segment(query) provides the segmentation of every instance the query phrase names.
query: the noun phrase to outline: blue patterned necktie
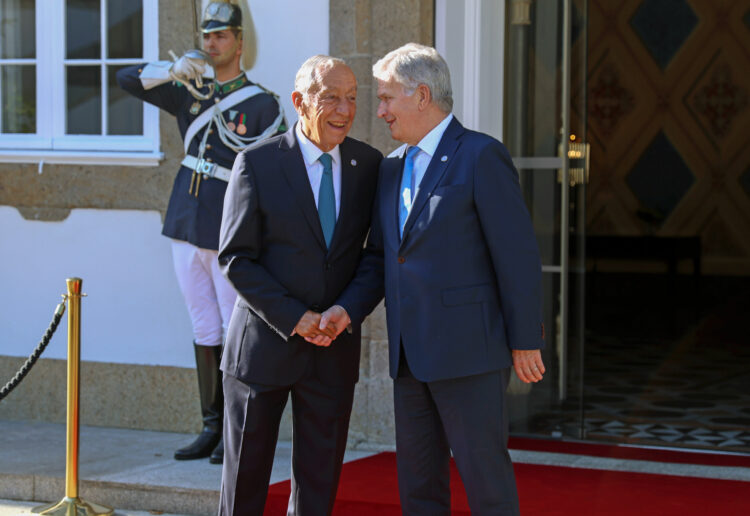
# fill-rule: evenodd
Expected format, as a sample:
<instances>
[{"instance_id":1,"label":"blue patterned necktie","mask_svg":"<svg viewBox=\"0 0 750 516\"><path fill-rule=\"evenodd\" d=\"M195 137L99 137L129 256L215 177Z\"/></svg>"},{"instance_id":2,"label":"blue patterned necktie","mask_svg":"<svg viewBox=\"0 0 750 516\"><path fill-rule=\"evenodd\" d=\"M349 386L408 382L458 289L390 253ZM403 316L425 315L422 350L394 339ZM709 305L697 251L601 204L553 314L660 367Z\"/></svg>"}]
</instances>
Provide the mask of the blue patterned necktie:
<instances>
[{"instance_id":1,"label":"blue patterned necktie","mask_svg":"<svg viewBox=\"0 0 750 516\"><path fill-rule=\"evenodd\" d=\"M416 178L414 172L414 159L420 148L416 146L412 146L407 150L401 184L401 191L399 207L399 224L400 236L403 237L403 232L406 221L411 209L416 187L415 182Z\"/></svg>"},{"instance_id":2,"label":"blue patterned necktie","mask_svg":"<svg viewBox=\"0 0 750 516\"><path fill-rule=\"evenodd\" d=\"M333 183L332 166L332 158L328 153L324 153L318 158L323 166L323 173L321 179L318 196L318 209L319 217L327 248L331 246L330 245L336 223L336 215L335 196Z\"/></svg>"}]
</instances>

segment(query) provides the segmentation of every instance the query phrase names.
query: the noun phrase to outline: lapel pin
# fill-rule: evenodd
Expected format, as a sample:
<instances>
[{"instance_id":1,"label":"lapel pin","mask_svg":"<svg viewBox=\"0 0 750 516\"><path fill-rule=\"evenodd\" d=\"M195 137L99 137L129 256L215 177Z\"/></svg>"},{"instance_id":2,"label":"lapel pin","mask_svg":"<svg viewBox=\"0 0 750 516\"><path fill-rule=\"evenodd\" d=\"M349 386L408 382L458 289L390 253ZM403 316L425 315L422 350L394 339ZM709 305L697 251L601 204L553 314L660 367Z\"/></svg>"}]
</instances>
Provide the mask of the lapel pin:
<instances>
[{"instance_id":1,"label":"lapel pin","mask_svg":"<svg viewBox=\"0 0 750 516\"><path fill-rule=\"evenodd\" d=\"M447 155L443 155L441 158L442 163L443 162L446 162L448 158Z\"/></svg>"},{"instance_id":2,"label":"lapel pin","mask_svg":"<svg viewBox=\"0 0 750 516\"><path fill-rule=\"evenodd\" d=\"M350 162L350 163L352 166L356 166L357 165L357 161L354 159L353 158Z\"/></svg>"}]
</instances>

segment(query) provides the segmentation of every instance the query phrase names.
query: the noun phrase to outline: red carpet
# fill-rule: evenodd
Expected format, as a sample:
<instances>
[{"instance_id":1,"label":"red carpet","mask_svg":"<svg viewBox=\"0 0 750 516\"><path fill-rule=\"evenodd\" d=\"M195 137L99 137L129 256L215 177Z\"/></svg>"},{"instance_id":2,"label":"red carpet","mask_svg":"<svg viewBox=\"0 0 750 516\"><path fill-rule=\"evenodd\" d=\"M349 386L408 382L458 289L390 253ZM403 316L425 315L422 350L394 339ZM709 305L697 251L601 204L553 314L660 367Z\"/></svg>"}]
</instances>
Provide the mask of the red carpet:
<instances>
[{"instance_id":1,"label":"red carpet","mask_svg":"<svg viewBox=\"0 0 750 516\"><path fill-rule=\"evenodd\" d=\"M563 467L515 464L522 516L632 516L686 516L699 515L750 516L750 483L744 482ZM394 453L381 453L374 456L344 464L333 516L400 515ZM270 516L285 514L290 487L289 481L271 485L264 515ZM464 489L453 464L451 482L453 515L470 515Z\"/></svg>"}]
</instances>

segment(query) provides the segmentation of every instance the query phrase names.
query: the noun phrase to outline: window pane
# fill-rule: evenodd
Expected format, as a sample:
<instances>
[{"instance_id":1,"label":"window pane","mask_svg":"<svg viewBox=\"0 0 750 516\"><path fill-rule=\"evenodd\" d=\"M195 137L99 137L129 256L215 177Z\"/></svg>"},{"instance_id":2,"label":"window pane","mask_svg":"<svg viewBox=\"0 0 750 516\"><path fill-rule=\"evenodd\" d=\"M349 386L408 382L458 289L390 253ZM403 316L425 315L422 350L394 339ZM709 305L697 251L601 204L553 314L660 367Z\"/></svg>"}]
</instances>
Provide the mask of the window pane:
<instances>
[{"instance_id":1,"label":"window pane","mask_svg":"<svg viewBox=\"0 0 750 516\"><path fill-rule=\"evenodd\" d=\"M10 59L17 58L35 58L35 0L3 0L0 4L0 58Z\"/></svg>"},{"instance_id":2,"label":"window pane","mask_svg":"<svg viewBox=\"0 0 750 516\"><path fill-rule=\"evenodd\" d=\"M2 133L36 133L36 67L32 65L5 65L0 68L0 86L2 109Z\"/></svg>"},{"instance_id":3,"label":"window pane","mask_svg":"<svg viewBox=\"0 0 750 516\"><path fill-rule=\"evenodd\" d=\"M142 58L143 54L142 37L142 28L143 24L142 13L142 0L108 0L107 8L108 46L108 58Z\"/></svg>"},{"instance_id":4,"label":"window pane","mask_svg":"<svg viewBox=\"0 0 750 516\"><path fill-rule=\"evenodd\" d=\"M108 123L107 134L114 135L141 135L143 132L143 111L142 102L136 98L122 90L116 82L115 75L118 70L125 66L115 67L113 66L108 68Z\"/></svg>"},{"instance_id":5,"label":"window pane","mask_svg":"<svg viewBox=\"0 0 750 516\"><path fill-rule=\"evenodd\" d=\"M66 55L68 59L101 59L100 40L100 0L67 0L66 17Z\"/></svg>"},{"instance_id":6,"label":"window pane","mask_svg":"<svg viewBox=\"0 0 750 516\"><path fill-rule=\"evenodd\" d=\"M101 134L101 70L99 66L68 66L67 71L67 121L66 134Z\"/></svg>"}]
</instances>

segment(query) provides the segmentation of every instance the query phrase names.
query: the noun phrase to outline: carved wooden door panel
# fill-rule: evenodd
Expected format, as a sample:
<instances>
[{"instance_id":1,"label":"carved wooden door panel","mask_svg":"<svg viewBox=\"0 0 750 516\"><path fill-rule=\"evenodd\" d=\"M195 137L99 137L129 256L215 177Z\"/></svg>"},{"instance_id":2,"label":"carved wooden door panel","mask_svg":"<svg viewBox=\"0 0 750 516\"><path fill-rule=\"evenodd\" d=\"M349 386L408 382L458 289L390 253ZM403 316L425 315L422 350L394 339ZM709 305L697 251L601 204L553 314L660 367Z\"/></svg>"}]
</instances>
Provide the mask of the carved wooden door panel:
<instances>
[{"instance_id":1,"label":"carved wooden door panel","mask_svg":"<svg viewBox=\"0 0 750 516\"><path fill-rule=\"evenodd\" d=\"M588 193L587 228L590 235L700 236L704 273L750 275L750 72L750 0L589 0L589 44L587 101L573 97L573 119L586 111L591 149L591 178Z\"/></svg>"}]
</instances>

